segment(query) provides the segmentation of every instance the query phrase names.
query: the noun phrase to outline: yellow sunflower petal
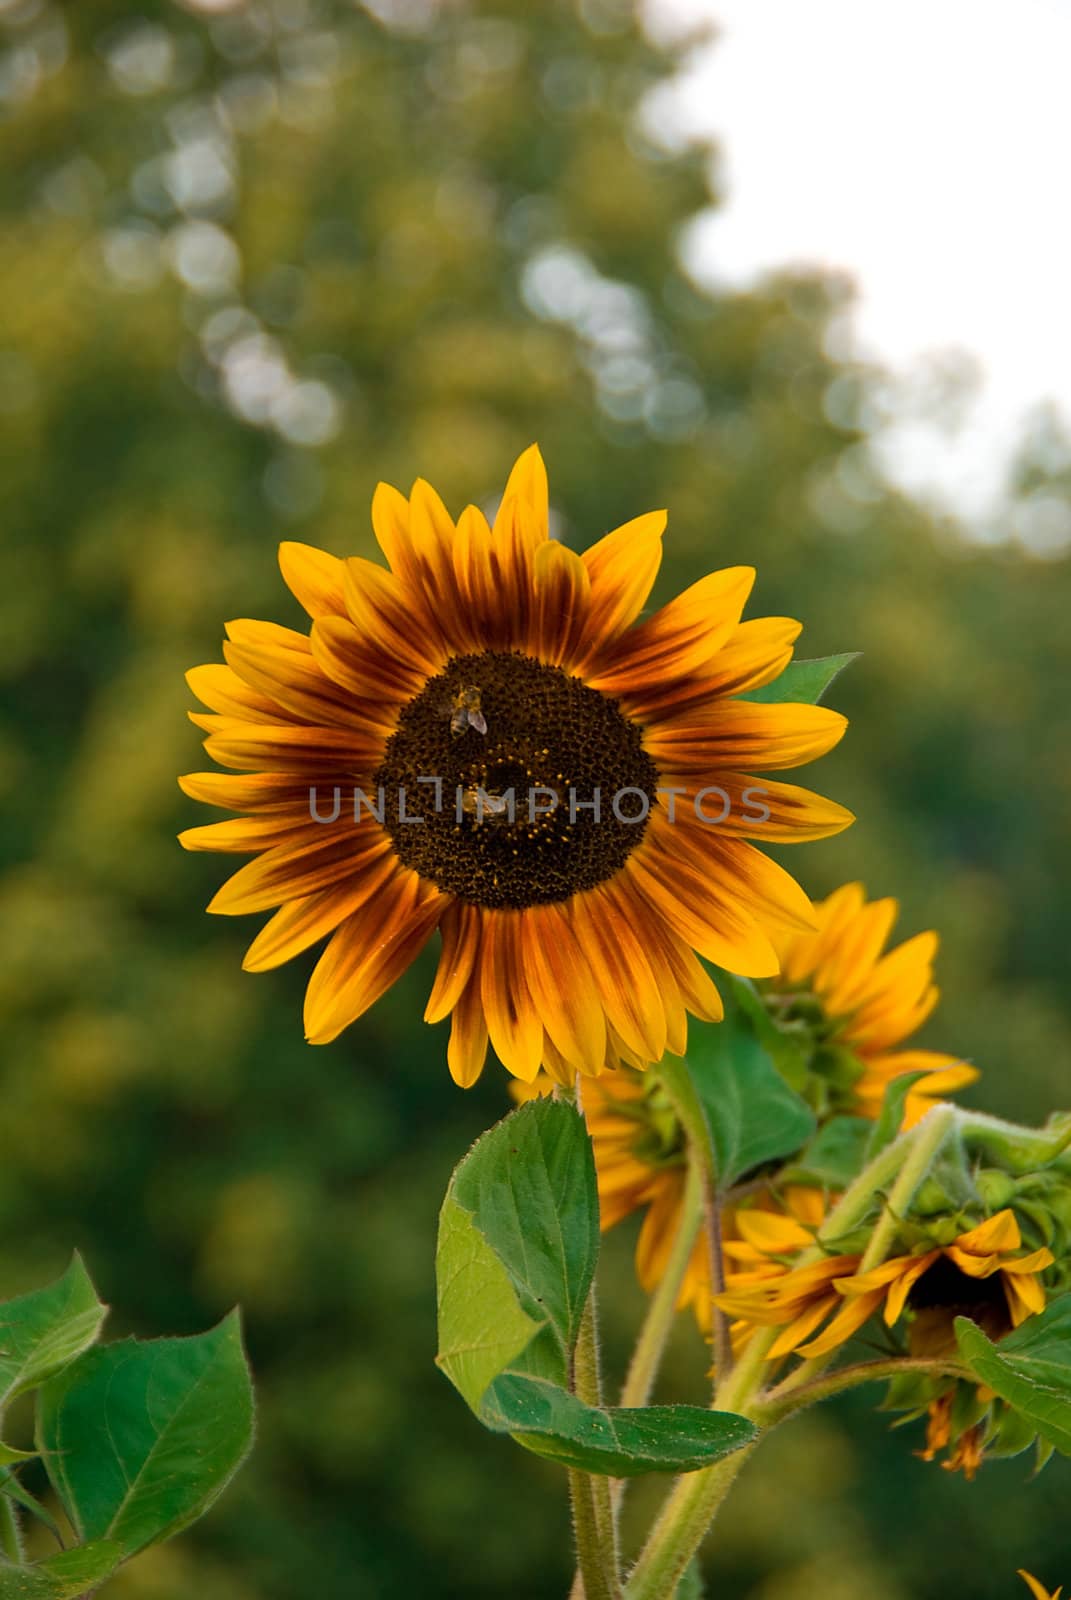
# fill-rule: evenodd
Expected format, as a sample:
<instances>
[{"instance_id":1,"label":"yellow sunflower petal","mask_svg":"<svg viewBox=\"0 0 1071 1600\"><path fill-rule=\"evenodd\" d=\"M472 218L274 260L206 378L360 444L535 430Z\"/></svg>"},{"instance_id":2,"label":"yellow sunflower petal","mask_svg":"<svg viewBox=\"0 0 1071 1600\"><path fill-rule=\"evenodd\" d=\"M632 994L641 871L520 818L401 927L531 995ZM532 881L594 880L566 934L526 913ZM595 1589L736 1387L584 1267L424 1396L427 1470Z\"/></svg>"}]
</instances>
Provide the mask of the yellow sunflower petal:
<instances>
[{"instance_id":1,"label":"yellow sunflower petal","mask_svg":"<svg viewBox=\"0 0 1071 1600\"><path fill-rule=\"evenodd\" d=\"M1029 1573L1023 1569L1017 1569L1017 1575L1021 1577L1026 1584L1035 1600L1059 1600L1062 1592L1062 1586L1055 1591L1050 1592L1035 1578Z\"/></svg>"},{"instance_id":2,"label":"yellow sunflower petal","mask_svg":"<svg viewBox=\"0 0 1071 1600\"><path fill-rule=\"evenodd\" d=\"M438 1022L450 1014L468 985L478 958L480 933L480 915L476 908L458 900L448 908L441 920L442 951L433 986L424 1013L424 1021L431 1023Z\"/></svg>"},{"instance_id":3,"label":"yellow sunflower petal","mask_svg":"<svg viewBox=\"0 0 1071 1600\"><path fill-rule=\"evenodd\" d=\"M848 721L839 713L822 706L749 703L740 700L715 704L704 716L663 721L648 730L644 745L663 773L677 776L704 775L716 786L719 770L744 768L752 773L791 768L822 756L841 740Z\"/></svg>"},{"instance_id":4,"label":"yellow sunflower petal","mask_svg":"<svg viewBox=\"0 0 1071 1600\"><path fill-rule=\"evenodd\" d=\"M549 518L549 492L546 468L538 446L534 443L521 453L511 470L504 492L494 530L497 536L500 526L500 519L511 501L519 499L526 503L534 517L534 525L546 538Z\"/></svg>"},{"instance_id":5,"label":"yellow sunflower petal","mask_svg":"<svg viewBox=\"0 0 1071 1600\"><path fill-rule=\"evenodd\" d=\"M309 981L305 1002L305 1033L310 1044L328 1044L369 1007L409 967L431 935L448 901L412 874L402 871L375 899L345 921L332 936Z\"/></svg>"},{"instance_id":6,"label":"yellow sunflower petal","mask_svg":"<svg viewBox=\"0 0 1071 1600\"><path fill-rule=\"evenodd\" d=\"M611 532L583 553L582 559L589 575L591 587L591 627L589 642L593 650L604 648L635 620L647 600L659 569L662 553L661 537L666 525L666 512L655 512L635 519Z\"/></svg>"},{"instance_id":7,"label":"yellow sunflower petal","mask_svg":"<svg viewBox=\"0 0 1071 1600\"><path fill-rule=\"evenodd\" d=\"M1014 1212L1009 1208L1004 1208L976 1227L958 1236L955 1243L959 1251L986 1257L992 1253L1016 1250L1021 1247L1021 1234Z\"/></svg>"},{"instance_id":8,"label":"yellow sunflower petal","mask_svg":"<svg viewBox=\"0 0 1071 1600\"><path fill-rule=\"evenodd\" d=\"M543 1027L528 988L520 944L520 925L517 913L506 911L491 911L485 916L481 953L481 998L491 1044L503 1065L517 1077L526 1080L534 1079L540 1069L542 1057Z\"/></svg>"},{"instance_id":9,"label":"yellow sunflower petal","mask_svg":"<svg viewBox=\"0 0 1071 1600\"><path fill-rule=\"evenodd\" d=\"M461 1088L471 1087L480 1077L485 1063L489 1040L481 998L480 986L477 973L462 993L452 1013L452 1024L447 1056L449 1070L454 1081Z\"/></svg>"},{"instance_id":10,"label":"yellow sunflower petal","mask_svg":"<svg viewBox=\"0 0 1071 1600\"><path fill-rule=\"evenodd\" d=\"M809 1359L828 1354L852 1337L881 1305L882 1292L877 1291L848 1300L820 1335L808 1342L796 1346L797 1353Z\"/></svg>"},{"instance_id":11,"label":"yellow sunflower petal","mask_svg":"<svg viewBox=\"0 0 1071 1600\"><path fill-rule=\"evenodd\" d=\"M634 690L642 695L652 679L696 675L712 661L735 630L756 575L753 567L736 567L709 574L622 637L597 673L587 679L592 687L626 697Z\"/></svg>"},{"instance_id":12,"label":"yellow sunflower petal","mask_svg":"<svg viewBox=\"0 0 1071 1600\"><path fill-rule=\"evenodd\" d=\"M197 698L213 712L246 721L291 721L291 717L278 703L249 685L228 665L213 663L198 666L188 670L185 675L187 683Z\"/></svg>"},{"instance_id":13,"label":"yellow sunflower petal","mask_svg":"<svg viewBox=\"0 0 1071 1600\"><path fill-rule=\"evenodd\" d=\"M343 592L344 564L339 558L309 545L294 541L285 541L279 545L278 559L284 581L302 606L313 618L333 614L342 615L346 612Z\"/></svg>"},{"instance_id":14,"label":"yellow sunflower petal","mask_svg":"<svg viewBox=\"0 0 1071 1600\"><path fill-rule=\"evenodd\" d=\"M366 835L363 851L356 847L357 833L352 826L339 835L333 826L309 824L309 833L301 845L274 846L235 872L209 903L208 910L216 914L239 915L275 908L288 900L299 899L355 878L383 849L379 836Z\"/></svg>"},{"instance_id":15,"label":"yellow sunflower petal","mask_svg":"<svg viewBox=\"0 0 1071 1600\"><path fill-rule=\"evenodd\" d=\"M820 1325L839 1303L834 1296L826 1295L809 1305L789 1322L768 1350L766 1360L775 1360L790 1354L799 1349L808 1336Z\"/></svg>"},{"instance_id":16,"label":"yellow sunflower petal","mask_svg":"<svg viewBox=\"0 0 1071 1600\"><path fill-rule=\"evenodd\" d=\"M522 918L522 952L529 988L544 1026L559 1053L574 1068L592 1075L600 1070L605 1056L606 1042L605 1014L591 968L563 907L555 904L531 908Z\"/></svg>"},{"instance_id":17,"label":"yellow sunflower petal","mask_svg":"<svg viewBox=\"0 0 1071 1600\"><path fill-rule=\"evenodd\" d=\"M269 920L247 949L242 965L245 971L260 972L271 970L298 955L334 931L346 918L368 902L393 873L395 864L385 849L378 860L370 861L366 871L354 880L319 891L307 897L285 903Z\"/></svg>"}]
</instances>

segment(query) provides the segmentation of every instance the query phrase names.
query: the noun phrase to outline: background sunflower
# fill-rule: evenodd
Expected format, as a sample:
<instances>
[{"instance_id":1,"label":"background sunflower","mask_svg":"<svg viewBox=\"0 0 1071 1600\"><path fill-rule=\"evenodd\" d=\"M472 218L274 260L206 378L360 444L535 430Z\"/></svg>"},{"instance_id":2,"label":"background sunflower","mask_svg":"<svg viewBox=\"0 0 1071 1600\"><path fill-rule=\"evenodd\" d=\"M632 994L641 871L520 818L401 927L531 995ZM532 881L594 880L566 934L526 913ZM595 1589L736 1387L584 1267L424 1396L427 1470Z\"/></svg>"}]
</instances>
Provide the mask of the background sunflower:
<instances>
[{"instance_id":1,"label":"background sunflower","mask_svg":"<svg viewBox=\"0 0 1071 1600\"><path fill-rule=\"evenodd\" d=\"M704 153L656 149L638 119L644 93L674 66L611 0L455 3L266 0L213 11L156 0L0 5L5 126L0 360L5 526L0 782L4 783L0 1265L11 1293L42 1281L81 1245L107 1298L138 1333L200 1329L240 1298L264 1406L256 1459L209 1520L114 1583L115 1600L292 1600L314 1569L322 1600L397 1594L541 1597L568 1581L547 1559L566 1545L553 1469L472 1429L460 1451L456 1400L432 1366L431 1229L456 1154L506 1106L500 1074L459 1096L420 1012L433 975L431 953L343 1039L314 1053L294 1038L305 973L242 974L247 927L200 910L219 885L218 862L184 859L173 838L192 818L173 776L194 764L183 670L217 655L221 618L260 615L299 628L301 608L282 609L274 552L282 539L376 557L367 509L376 482L428 477L451 505L494 506L504 465L537 436L554 468L554 526L574 548L650 506L669 506L673 532L655 606L715 567L757 566L756 614L804 618L808 653L864 651L836 691L853 733L821 766L821 784L866 822L788 862L816 896L853 877L901 900L903 929L940 929L941 1028L918 1036L983 1065L985 1105L1029 1119L1066 1100L1069 1010L1068 560L1034 561L1012 542L980 546L881 482L864 431L881 400L880 375L835 356L843 281L789 272L752 293L700 294L678 267L673 244L690 215L711 202ZM1004 1600L1013 1567L1063 1574L1069 1465L1055 1460L1026 1495L1020 1462L987 1465L973 1486L914 1461L866 1400L811 1414L772 1437L761 1483L743 1479L713 1576L725 1591L765 1599L940 1600L948 1591ZM638 1312L628 1223L607 1236L610 1340ZM1039 432L1019 462L1019 492L1069 500L1064 452ZM673 1389L703 1398L705 1346L680 1318ZM473 1507L480 1507L480 1565L473 1566Z\"/></svg>"}]
</instances>

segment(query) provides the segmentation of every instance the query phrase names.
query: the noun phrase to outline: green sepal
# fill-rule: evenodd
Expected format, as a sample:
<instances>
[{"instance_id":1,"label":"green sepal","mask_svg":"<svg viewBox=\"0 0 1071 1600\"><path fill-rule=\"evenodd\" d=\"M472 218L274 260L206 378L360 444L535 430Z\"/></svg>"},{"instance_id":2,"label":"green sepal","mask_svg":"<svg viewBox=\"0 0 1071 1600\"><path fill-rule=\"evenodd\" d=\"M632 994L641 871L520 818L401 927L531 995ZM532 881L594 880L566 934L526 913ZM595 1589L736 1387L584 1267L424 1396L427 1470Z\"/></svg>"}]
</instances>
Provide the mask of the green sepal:
<instances>
[{"instance_id":1,"label":"green sepal","mask_svg":"<svg viewBox=\"0 0 1071 1600\"><path fill-rule=\"evenodd\" d=\"M993 1410L990 1426L985 1443L985 1454L987 1458L1001 1459L1014 1457L1028 1450L1038 1437L1037 1431L1030 1420L1014 1409L1004 1405L997 1405Z\"/></svg>"},{"instance_id":2,"label":"green sepal","mask_svg":"<svg viewBox=\"0 0 1071 1600\"><path fill-rule=\"evenodd\" d=\"M1063 1454L1071 1454L1071 1292L1053 1301L1042 1313L1029 1318L1019 1328L994 1344L971 1319L956 1318L955 1329L960 1353L974 1375L1035 1427L1038 1433Z\"/></svg>"},{"instance_id":3,"label":"green sepal","mask_svg":"<svg viewBox=\"0 0 1071 1600\"><path fill-rule=\"evenodd\" d=\"M778 677L768 684L751 690L737 697L742 700L764 703L796 703L817 704L829 686L844 668L858 658L859 651L826 657L791 662Z\"/></svg>"},{"instance_id":4,"label":"green sepal","mask_svg":"<svg viewBox=\"0 0 1071 1600\"><path fill-rule=\"evenodd\" d=\"M898 1374L889 1380L884 1397L877 1409L883 1411L907 1411L916 1416L925 1412L932 1400L936 1398L941 1388L948 1386L946 1378L935 1378L932 1374L909 1371Z\"/></svg>"}]
</instances>

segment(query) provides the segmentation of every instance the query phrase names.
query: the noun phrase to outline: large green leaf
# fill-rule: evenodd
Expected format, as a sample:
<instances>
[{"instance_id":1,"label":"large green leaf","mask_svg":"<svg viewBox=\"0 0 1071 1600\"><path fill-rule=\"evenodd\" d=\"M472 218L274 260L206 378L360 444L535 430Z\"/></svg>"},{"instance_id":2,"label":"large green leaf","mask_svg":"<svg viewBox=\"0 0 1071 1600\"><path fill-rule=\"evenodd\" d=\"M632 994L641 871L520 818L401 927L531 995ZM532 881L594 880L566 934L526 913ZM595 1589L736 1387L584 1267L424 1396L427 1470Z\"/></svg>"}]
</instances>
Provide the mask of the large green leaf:
<instances>
[{"instance_id":1,"label":"large green leaf","mask_svg":"<svg viewBox=\"0 0 1071 1600\"><path fill-rule=\"evenodd\" d=\"M456 1170L449 1192L455 1203L471 1215L476 1227L507 1273L521 1307L537 1324L548 1323L560 1346L564 1376L595 1270L599 1246L599 1220L596 1175L591 1145L581 1116L569 1105L543 1098L521 1107L480 1138Z\"/></svg>"},{"instance_id":2,"label":"large green leaf","mask_svg":"<svg viewBox=\"0 0 1071 1600\"><path fill-rule=\"evenodd\" d=\"M817 659L792 661L778 677L769 683L739 696L742 700L767 703L800 703L817 704L828 687L841 671L858 657L858 651Z\"/></svg>"},{"instance_id":3,"label":"large green leaf","mask_svg":"<svg viewBox=\"0 0 1071 1600\"><path fill-rule=\"evenodd\" d=\"M719 1024L690 1021L687 1069L711 1134L717 1181L723 1189L750 1170L798 1151L815 1132L815 1113L781 1076L735 993L732 982L722 982L725 1017Z\"/></svg>"},{"instance_id":4,"label":"large green leaf","mask_svg":"<svg viewBox=\"0 0 1071 1600\"><path fill-rule=\"evenodd\" d=\"M613 1476L696 1469L747 1443L755 1433L748 1421L691 1407L659 1407L633 1411L589 1407L566 1388L582 1313L596 1267L599 1242L597 1191L591 1143L581 1118L568 1104L543 1099L516 1110L476 1143L454 1174L441 1212L437 1256L440 1366L486 1428L513 1435L524 1447L567 1466Z\"/></svg>"},{"instance_id":5,"label":"large green leaf","mask_svg":"<svg viewBox=\"0 0 1071 1600\"><path fill-rule=\"evenodd\" d=\"M128 1340L87 1352L40 1389L37 1440L52 1483L71 1522L82 1540L110 1539L118 1544L124 1556L173 1534L201 1514L225 1486L248 1451L252 1440L253 1396L236 1313L201 1336L148 1341Z\"/></svg>"},{"instance_id":6,"label":"large green leaf","mask_svg":"<svg viewBox=\"0 0 1071 1600\"><path fill-rule=\"evenodd\" d=\"M746 1418L688 1405L635 1408L592 1408L552 1382L509 1373L497 1378L484 1400L483 1419L490 1428L513 1434L525 1447L564 1466L597 1474L622 1477L654 1472L685 1472L699 1469L749 1444L758 1432Z\"/></svg>"},{"instance_id":7,"label":"large green leaf","mask_svg":"<svg viewBox=\"0 0 1071 1600\"><path fill-rule=\"evenodd\" d=\"M27 1567L10 1567L6 1565L0 1568L0 1600L76 1600L92 1591L115 1571L123 1556L120 1546L112 1541L97 1541L92 1544L62 1552L38 1564Z\"/></svg>"},{"instance_id":8,"label":"large green leaf","mask_svg":"<svg viewBox=\"0 0 1071 1600\"><path fill-rule=\"evenodd\" d=\"M1063 1454L1071 1454L1071 1292L1056 1299L1040 1314L1031 1317L1017 1329L994 1345L973 1321L957 1317L955 1327L960 1352L973 1373L1033 1425L1039 1434Z\"/></svg>"},{"instance_id":9,"label":"large green leaf","mask_svg":"<svg viewBox=\"0 0 1071 1600\"><path fill-rule=\"evenodd\" d=\"M459 1206L449 1190L440 1218L437 1258L439 1323L439 1365L472 1409L479 1414L480 1401L495 1378L528 1346L543 1324L530 1317L520 1305L508 1273L468 1213Z\"/></svg>"},{"instance_id":10,"label":"large green leaf","mask_svg":"<svg viewBox=\"0 0 1071 1600\"><path fill-rule=\"evenodd\" d=\"M18 1395L41 1384L94 1342L108 1310L100 1301L80 1259L76 1254L64 1275L51 1285L0 1305L0 1409Z\"/></svg>"}]
</instances>

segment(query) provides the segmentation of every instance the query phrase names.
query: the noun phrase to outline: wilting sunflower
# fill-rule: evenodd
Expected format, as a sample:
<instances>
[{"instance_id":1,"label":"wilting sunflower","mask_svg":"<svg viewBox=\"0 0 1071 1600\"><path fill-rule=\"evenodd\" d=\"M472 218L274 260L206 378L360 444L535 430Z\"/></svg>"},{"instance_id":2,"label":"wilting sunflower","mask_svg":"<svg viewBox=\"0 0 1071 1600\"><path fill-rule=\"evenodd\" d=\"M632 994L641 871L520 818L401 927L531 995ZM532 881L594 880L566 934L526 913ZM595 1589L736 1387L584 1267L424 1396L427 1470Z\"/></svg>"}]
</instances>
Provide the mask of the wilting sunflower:
<instances>
[{"instance_id":1,"label":"wilting sunflower","mask_svg":"<svg viewBox=\"0 0 1071 1600\"><path fill-rule=\"evenodd\" d=\"M925 931L888 952L884 950L899 908L891 897L867 903L862 885L847 883L814 907L818 927L802 933L790 932L774 937L782 965L779 976L761 986L773 1019L788 1032L812 1042L809 1091L820 1112L844 1111L876 1118L889 1082L907 1073L926 1073L909 1089L904 1110L904 1127L913 1126L936 1101L976 1080L978 1070L952 1055L901 1046L928 1018L939 998L932 971L938 942L936 933Z\"/></svg>"},{"instance_id":2,"label":"wilting sunflower","mask_svg":"<svg viewBox=\"0 0 1071 1600\"><path fill-rule=\"evenodd\" d=\"M1045 1290L1038 1276L1055 1260L1047 1247L1024 1253L1018 1220L1007 1208L946 1244L890 1258L877 1267L862 1273L858 1256L844 1255L797 1267L771 1280L732 1281L716 1303L748 1324L785 1327L768 1354L770 1359L792 1352L808 1357L826 1355L848 1340L879 1309L891 1327L908 1308L912 1314L908 1338L913 1356L937 1356L955 1350L954 1320L958 1315L972 1318L995 1340L1046 1306ZM808 1337L835 1312L819 1336Z\"/></svg>"},{"instance_id":3,"label":"wilting sunflower","mask_svg":"<svg viewBox=\"0 0 1071 1600\"><path fill-rule=\"evenodd\" d=\"M636 1211L644 1211L635 1251L636 1274L642 1288L649 1294L662 1279L683 1222L687 1176L687 1147L676 1109L656 1074L622 1068L585 1084L583 1094L584 1111L593 1146L599 1196L601 1229L605 1232ZM739 1282L748 1274L765 1280L788 1269L782 1262L811 1244L828 1208L829 1198L821 1189L795 1184L758 1190L722 1210L722 1247L725 1259L735 1265ZM709 1335L712 1319L712 1270L707 1234L699 1231L676 1299L679 1310L691 1306L701 1331ZM544 1073L531 1084L513 1085L514 1099L524 1100L552 1092L553 1081Z\"/></svg>"},{"instance_id":4,"label":"wilting sunflower","mask_svg":"<svg viewBox=\"0 0 1071 1600\"><path fill-rule=\"evenodd\" d=\"M578 555L548 536L547 481L534 446L515 465L493 526L472 506L454 524L431 486L418 480L409 499L382 484L373 498L372 525L388 566L286 543L279 552L284 579L312 618L309 634L253 620L229 624L224 664L194 668L189 682L211 713L195 715L211 757L240 775L196 774L181 780L187 794L241 815L181 835L186 847L252 854L208 908L226 914L275 911L244 958L248 970L267 970L328 938L307 988L304 1023L310 1043L332 1041L404 973L437 928L443 945L426 1020L454 1019L447 1059L459 1085L476 1081L490 1044L513 1075L532 1080L543 1064L559 1080L684 1049L686 1012L716 1020L720 998L696 955L757 978L779 970L774 938L787 927L811 927L810 903L791 877L749 842L815 839L840 831L852 818L843 808L765 775L818 757L841 738L844 717L814 705L749 703L738 696L772 680L786 667L800 626L787 618L739 621L755 573L743 566L711 574L642 622L638 620L659 568L664 513L640 516Z\"/></svg>"}]
</instances>

